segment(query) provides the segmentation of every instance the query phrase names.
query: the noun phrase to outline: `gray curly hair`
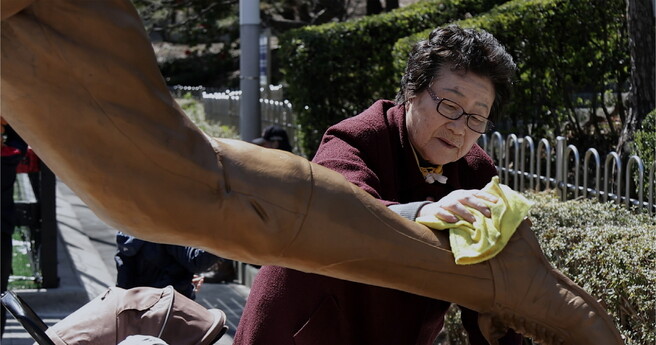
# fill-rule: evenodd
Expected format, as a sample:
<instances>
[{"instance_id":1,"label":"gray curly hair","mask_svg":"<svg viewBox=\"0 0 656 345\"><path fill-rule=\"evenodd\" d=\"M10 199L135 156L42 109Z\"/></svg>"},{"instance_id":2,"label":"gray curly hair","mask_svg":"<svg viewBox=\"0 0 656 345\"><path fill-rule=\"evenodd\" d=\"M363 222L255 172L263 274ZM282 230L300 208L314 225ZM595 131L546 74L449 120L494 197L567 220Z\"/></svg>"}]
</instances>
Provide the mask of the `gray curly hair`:
<instances>
[{"instance_id":1,"label":"gray curly hair","mask_svg":"<svg viewBox=\"0 0 656 345\"><path fill-rule=\"evenodd\" d=\"M495 99L490 114L490 119L494 121L510 97L513 83L517 68L512 57L498 41L488 31L462 28L456 25L450 25L437 28L431 32L428 39L418 42L413 48L409 56L405 72L401 80L401 86L395 100L399 104L404 103L413 96L425 90L443 66L450 65L455 70L472 72L480 76L491 78L495 91Z\"/></svg>"}]
</instances>

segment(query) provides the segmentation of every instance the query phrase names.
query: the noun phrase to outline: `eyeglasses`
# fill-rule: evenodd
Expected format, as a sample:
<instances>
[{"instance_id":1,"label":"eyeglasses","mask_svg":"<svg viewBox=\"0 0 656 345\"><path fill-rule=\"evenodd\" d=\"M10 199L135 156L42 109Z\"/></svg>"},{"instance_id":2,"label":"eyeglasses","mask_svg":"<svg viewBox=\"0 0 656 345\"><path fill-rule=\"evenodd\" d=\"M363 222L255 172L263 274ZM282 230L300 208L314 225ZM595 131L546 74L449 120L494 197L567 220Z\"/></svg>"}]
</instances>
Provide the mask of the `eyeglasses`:
<instances>
[{"instance_id":1,"label":"eyeglasses","mask_svg":"<svg viewBox=\"0 0 656 345\"><path fill-rule=\"evenodd\" d=\"M466 113L460 105L450 100L436 96L430 87L426 89L432 100L437 103L436 108L437 112L448 119L457 120L464 115L467 116L466 121L467 127L480 134L484 134L494 128L494 123L481 115Z\"/></svg>"}]
</instances>

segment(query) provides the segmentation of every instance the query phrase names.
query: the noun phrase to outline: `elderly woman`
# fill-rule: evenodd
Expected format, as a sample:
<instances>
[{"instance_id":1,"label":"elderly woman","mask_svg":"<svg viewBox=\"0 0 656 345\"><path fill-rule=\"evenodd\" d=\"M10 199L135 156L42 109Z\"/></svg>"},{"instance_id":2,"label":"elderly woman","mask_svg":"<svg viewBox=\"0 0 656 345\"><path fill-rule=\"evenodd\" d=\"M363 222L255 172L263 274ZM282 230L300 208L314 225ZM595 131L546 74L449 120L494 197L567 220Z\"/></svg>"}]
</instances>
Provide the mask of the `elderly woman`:
<instances>
[{"instance_id":1,"label":"elderly woman","mask_svg":"<svg viewBox=\"0 0 656 345\"><path fill-rule=\"evenodd\" d=\"M434 30L428 39L417 44L411 53L396 102L378 101L365 111L328 129L313 161L343 174L347 179L402 215L412 220L419 215L434 215L447 222L455 222L460 217L474 221L473 215L464 207L469 206L489 215L490 211L482 200L497 202L496 197L480 190L497 173L494 164L476 142L481 135L493 128L493 122L509 95L516 64L502 46L488 33L448 26ZM450 303L419 296L400 291L351 282L267 265L258 274L239 327L236 344L433 344L444 323L444 315ZM475 314L463 308L463 320L472 344L487 344L478 331ZM521 344L521 337L509 335L501 343Z\"/></svg>"},{"instance_id":2,"label":"elderly woman","mask_svg":"<svg viewBox=\"0 0 656 345\"><path fill-rule=\"evenodd\" d=\"M508 326L550 344L616 345L623 342L611 318L594 298L549 266L527 221L522 222L501 253L483 263L457 266L445 235L399 216L366 192L346 180L342 174L281 150L271 150L241 141L209 138L188 120L167 89L140 18L129 0L82 1L78 0L2 0L0 11L2 22L2 115L31 146L41 159L104 220L131 235L153 242L177 244L205 249L219 256L261 265L276 265L452 302L479 312L478 322L486 338L492 341L504 335ZM418 131L412 143L417 155L415 162L403 128L404 111L390 103L379 103L372 110L395 122L366 125L357 135L389 125L388 140L378 139L381 145L399 148L379 158L360 156L363 160L404 162L383 167L365 166L375 170L365 182L392 204L448 196L423 206L422 210L449 220L449 213L467 216L461 205L475 205L487 196L477 192L451 192L449 188L475 188L480 185L469 180L487 180L494 173L482 152L473 145L471 129L484 131L476 116L464 115L458 120L448 120L431 132L408 126L415 115L456 118L455 104L484 117L495 112L495 102L502 101L497 88L479 70L463 70L456 59L452 68L437 68L429 74L435 81L421 80L405 91L408 120L407 133ZM308 326L335 318L340 307L333 292ZM376 318L397 312L375 304L380 300L364 293L362 302L381 311L360 316L375 325ZM359 137L337 127L327 136L328 142ZM347 329L349 320L341 320L339 329L319 328L328 343L332 334ZM282 299L284 283L257 298ZM437 184L427 184L420 172L428 162ZM352 174L362 174L360 165L335 161L332 165L345 165ZM427 153L438 146L446 159ZM431 329L415 333L432 339ZM377 179L395 183L391 186L377 185ZM411 190L403 188L414 183L425 187ZM486 65L486 61L477 61L471 66ZM465 157L447 165L462 153ZM414 173L405 167L415 165ZM403 295L412 301L417 296Z\"/></svg>"}]
</instances>

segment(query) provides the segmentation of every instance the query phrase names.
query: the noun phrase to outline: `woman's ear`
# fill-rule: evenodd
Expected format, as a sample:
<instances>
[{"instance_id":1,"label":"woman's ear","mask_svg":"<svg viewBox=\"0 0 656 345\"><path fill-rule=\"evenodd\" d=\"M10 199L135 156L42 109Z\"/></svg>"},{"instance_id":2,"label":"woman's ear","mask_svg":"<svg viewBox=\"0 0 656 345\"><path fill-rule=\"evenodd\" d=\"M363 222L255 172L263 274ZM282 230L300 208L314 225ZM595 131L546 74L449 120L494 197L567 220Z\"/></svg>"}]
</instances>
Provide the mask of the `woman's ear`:
<instances>
[{"instance_id":1,"label":"woman's ear","mask_svg":"<svg viewBox=\"0 0 656 345\"><path fill-rule=\"evenodd\" d=\"M414 94L410 95L412 94L407 94L405 100L406 98L406 103L410 103L414 102L415 98L416 100L416 95Z\"/></svg>"}]
</instances>

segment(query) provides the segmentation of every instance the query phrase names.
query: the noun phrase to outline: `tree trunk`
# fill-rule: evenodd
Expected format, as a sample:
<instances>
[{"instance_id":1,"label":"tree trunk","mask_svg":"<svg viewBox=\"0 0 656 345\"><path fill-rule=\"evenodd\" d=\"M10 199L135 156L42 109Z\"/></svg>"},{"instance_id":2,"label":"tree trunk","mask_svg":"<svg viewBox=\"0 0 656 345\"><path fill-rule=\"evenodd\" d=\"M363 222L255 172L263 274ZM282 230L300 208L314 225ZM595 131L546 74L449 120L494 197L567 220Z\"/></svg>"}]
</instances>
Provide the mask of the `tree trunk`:
<instances>
[{"instance_id":1,"label":"tree trunk","mask_svg":"<svg viewBox=\"0 0 656 345\"><path fill-rule=\"evenodd\" d=\"M656 51L655 36L655 16L653 0L627 0L627 22L629 41L629 47L631 59L631 83L629 97L630 109L617 145L617 151L624 154L631 153L630 145L633 140L634 133L639 127L646 114L656 107L656 87L655 82L656 78L655 55Z\"/></svg>"}]
</instances>

